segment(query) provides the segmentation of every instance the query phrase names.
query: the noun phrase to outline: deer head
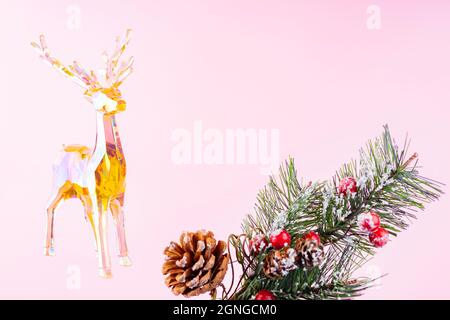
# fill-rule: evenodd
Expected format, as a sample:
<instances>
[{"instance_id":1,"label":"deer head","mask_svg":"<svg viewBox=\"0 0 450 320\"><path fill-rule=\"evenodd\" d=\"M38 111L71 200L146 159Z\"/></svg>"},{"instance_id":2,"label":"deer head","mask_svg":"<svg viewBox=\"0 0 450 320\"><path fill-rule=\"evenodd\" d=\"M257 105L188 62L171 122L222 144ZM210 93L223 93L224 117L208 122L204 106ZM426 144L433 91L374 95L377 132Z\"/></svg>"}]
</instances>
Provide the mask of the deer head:
<instances>
[{"instance_id":1,"label":"deer head","mask_svg":"<svg viewBox=\"0 0 450 320\"><path fill-rule=\"evenodd\" d=\"M114 114L126 110L126 103L122 98L119 87L130 74L133 70L132 66L134 61L134 57L122 60L122 55L129 43L131 34L131 30L127 30L126 34L124 39L116 37L116 47L112 56L105 52L102 55L106 67L95 72L83 69L77 61L67 67L51 55L46 43L44 35L39 36L40 45L33 41L31 44L37 51L42 59L56 69L73 80L73 81L84 89L84 95L93 105L96 111L106 114Z\"/></svg>"}]
</instances>

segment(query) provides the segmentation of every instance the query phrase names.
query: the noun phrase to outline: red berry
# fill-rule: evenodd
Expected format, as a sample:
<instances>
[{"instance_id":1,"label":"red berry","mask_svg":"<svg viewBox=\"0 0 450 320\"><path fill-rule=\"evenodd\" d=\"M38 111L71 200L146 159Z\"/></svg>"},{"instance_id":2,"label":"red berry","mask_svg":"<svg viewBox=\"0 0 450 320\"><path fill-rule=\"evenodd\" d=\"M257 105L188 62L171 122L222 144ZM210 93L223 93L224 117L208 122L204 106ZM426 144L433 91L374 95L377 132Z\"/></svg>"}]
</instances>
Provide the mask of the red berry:
<instances>
[{"instance_id":1,"label":"red berry","mask_svg":"<svg viewBox=\"0 0 450 320\"><path fill-rule=\"evenodd\" d=\"M249 242L249 246L250 252L254 254L258 254L266 249L268 245L268 241L266 240L266 236L262 234L257 234L259 235L255 235Z\"/></svg>"},{"instance_id":2,"label":"red berry","mask_svg":"<svg viewBox=\"0 0 450 320\"><path fill-rule=\"evenodd\" d=\"M320 244L320 238L319 234L314 231L311 231L307 233L303 238L309 240L313 240L317 241L318 244Z\"/></svg>"},{"instance_id":3,"label":"red berry","mask_svg":"<svg viewBox=\"0 0 450 320\"><path fill-rule=\"evenodd\" d=\"M271 234L270 238L270 242L273 248L277 250L287 246L290 246L291 242L291 237L289 233L285 230L280 230Z\"/></svg>"},{"instance_id":4,"label":"red berry","mask_svg":"<svg viewBox=\"0 0 450 320\"><path fill-rule=\"evenodd\" d=\"M356 180L352 177L344 177L340 182L338 188L338 193L343 195L346 196L349 194L358 192L357 191L357 184Z\"/></svg>"},{"instance_id":5,"label":"red berry","mask_svg":"<svg viewBox=\"0 0 450 320\"><path fill-rule=\"evenodd\" d=\"M375 211L371 211L369 212L363 213L358 216L358 224L361 230L365 232L372 232L376 230L380 227L380 219L377 213L373 212Z\"/></svg>"},{"instance_id":6,"label":"red berry","mask_svg":"<svg viewBox=\"0 0 450 320\"><path fill-rule=\"evenodd\" d=\"M255 300L276 300L276 299L275 295L271 292L267 290L262 290L258 292L255 297Z\"/></svg>"},{"instance_id":7,"label":"red berry","mask_svg":"<svg viewBox=\"0 0 450 320\"><path fill-rule=\"evenodd\" d=\"M389 238L389 234L387 230L381 227L380 227L374 231L371 234L370 232L369 238L370 242L376 247L382 247L387 243Z\"/></svg>"}]
</instances>

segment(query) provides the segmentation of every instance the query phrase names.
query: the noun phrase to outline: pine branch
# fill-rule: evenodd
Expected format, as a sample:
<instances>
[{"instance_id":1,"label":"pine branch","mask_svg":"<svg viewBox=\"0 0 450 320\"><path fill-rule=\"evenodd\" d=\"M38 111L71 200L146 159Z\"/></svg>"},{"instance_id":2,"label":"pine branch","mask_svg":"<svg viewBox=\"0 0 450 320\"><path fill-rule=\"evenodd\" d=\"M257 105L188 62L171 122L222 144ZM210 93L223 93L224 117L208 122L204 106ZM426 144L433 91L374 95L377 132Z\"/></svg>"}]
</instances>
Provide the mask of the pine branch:
<instances>
[{"instance_id":1,"label":"pine branch","mask_svg":"<svg viewBox=\"0 0 450 320\"><path fill-rule=\"evenodd\" d=\"M258 234L268 237L277 230L284 229L292 236L292 243L312 230L318 233L322 242L326 247L327 253L322 264L309 270L300 268L291 272L281 279L268 279L261 270L264 259L272 248L267 248L256 257L248 252L248 248L236 237L232 243L238 263L242 265L243 275L238 285L238 290L230 299L251 299L260 289L269 289L281 299L335 299L356 297L372 284L370 279L353 280L352 275L355 270L363 265L374 252L374 247L365 233L360 230L356 220L360 214L373 210L379 215L382 225L393 236L408 227L410 220L416 218L417 213L424 208L424 204L437 200L442 193L442 184L419 175L417 164L418 154L407 157L409 142L406 138L403 148L399 151L390 134L389 129L385 125L383 135L374 141L369 141L364 149L360 149L360 160L344 165L331 180L324 182L303 184L298 180L293 159L289 159L281 166L278 179L271 177L267 186L259 192L254 215L248 215L242 224L247 240ZM343 195L337 191L341 179L352 176L357 182L357 192Z\"/></svg>"}]
</instances>

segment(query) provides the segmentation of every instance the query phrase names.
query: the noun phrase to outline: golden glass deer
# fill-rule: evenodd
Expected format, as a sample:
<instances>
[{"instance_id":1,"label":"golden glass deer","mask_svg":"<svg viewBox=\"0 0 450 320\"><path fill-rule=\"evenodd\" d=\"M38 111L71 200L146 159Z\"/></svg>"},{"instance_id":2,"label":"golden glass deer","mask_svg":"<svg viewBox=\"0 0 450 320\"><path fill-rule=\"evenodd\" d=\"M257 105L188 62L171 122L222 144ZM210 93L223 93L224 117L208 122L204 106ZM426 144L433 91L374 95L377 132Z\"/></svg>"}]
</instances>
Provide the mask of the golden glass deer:
<instances>
[{"instance_id":1,"label":"golden glass deer","mask_svg":"<svg viewBox=\"0 0 450 320\"><path fill-rule=\"evenodd\" d=\"M74 198L81 200L85 210L85 217L93 228L99 263L99 275L106 278L111 278L111 261L109 252L107 231L108 209L110 210L116 225L120 254L119 261L122 266L131 266L125 235L124 218L123 208L124 204L126 165L116 122L115 114L125 110L126 104L118 88L132 71L133 57L122 59L123 54L129 42L131 31L127 30L125 39L117 38L115 52L111 55L103 54L106 66L105 70L86 72L76 61L67 68L50 54L44 36L40 35L40 44L32 43L33 47L38 51L43 60L73 80L85 90L84 95L92 104L96 112L97 126L96 142L93 151L89 147L78 145L68 145L63 147L53 167L54 176L53 180L54 186L47 212L47 233L45 245L45 255L54 256L54 215L56 207L64 200Z\"/></svg>"}]
</instances>

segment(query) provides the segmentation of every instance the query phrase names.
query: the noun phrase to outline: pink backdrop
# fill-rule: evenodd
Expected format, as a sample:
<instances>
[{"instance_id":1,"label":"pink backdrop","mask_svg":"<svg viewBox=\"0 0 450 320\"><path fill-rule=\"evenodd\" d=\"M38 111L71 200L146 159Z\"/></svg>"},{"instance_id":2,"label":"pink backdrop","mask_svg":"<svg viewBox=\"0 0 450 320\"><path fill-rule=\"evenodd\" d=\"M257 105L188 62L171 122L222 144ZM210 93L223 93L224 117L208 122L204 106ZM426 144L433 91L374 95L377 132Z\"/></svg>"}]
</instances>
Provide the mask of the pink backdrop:
<instances>
[{"instance_id":1,"label":"pink backdrop","mask_svg":"<svg viewBox=\"0 0 450 320\"><path fill-rule=\"evenodd\" d=\"M1 55L0 64L3 75L0 79L2 103L0 120L1 152L1 229L0 298L174 298L164 285L160 271L163 247L183 230L212 229L220 239L240 231L240 223L245 214L251 212L257 191L267 181L258 164L201 165L176 163L171 155L175 144L170 138L176 130L185 129L192 133L195 120L222 133L227 129L279 130L279 159L295 156L300 175L309 180L326 179L344 162L357 155L358 148L368 139L381 134L383 123L389 123L394 135L401 141L407 132L413 139L412 149L420 154L423 174L444 182L450 182L449 162L450 42L450 2L446 1L207 1L60 1L2 1L0 5ZM44 257L45 209L51 186L51 165L62 143L94 144L96 116L78 88L39 61L29 44L41 33L47 34L49 46L57 57L67 63L76 58L86 66L101 67L100 54L104 49L112 49L115 36L123 33L129 26L135 31L129 51L136 57L135 72L122 87L129 110L117 117L129 168L126 212L128 239L134 266L125 270L113 259L113 281L98 279L91 232L84 221L81 206L76 202L67 202L56 214L56 258ZM447 195L440 202L432 204L412 227L386 246L361 270L362 274L390 274L381 281L379 288L368 291L364 298L450 298L449 215L450 203Z\"/></svg>"}]
</instances>

